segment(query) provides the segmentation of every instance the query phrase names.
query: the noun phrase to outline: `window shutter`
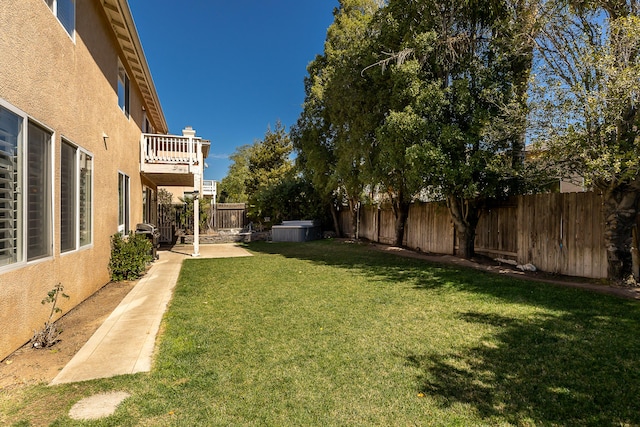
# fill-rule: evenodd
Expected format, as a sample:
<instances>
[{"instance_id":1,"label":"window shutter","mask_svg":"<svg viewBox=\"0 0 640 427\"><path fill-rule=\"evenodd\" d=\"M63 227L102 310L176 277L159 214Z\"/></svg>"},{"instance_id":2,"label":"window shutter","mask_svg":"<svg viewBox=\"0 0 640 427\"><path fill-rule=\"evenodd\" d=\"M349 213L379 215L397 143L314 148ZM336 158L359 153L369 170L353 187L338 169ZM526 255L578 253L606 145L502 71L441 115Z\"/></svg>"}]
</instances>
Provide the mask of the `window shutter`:
<instances>
[{"instance_id":1,"label":"window shutter","mask_svg":"<svg viewBox=\"0 0 640 427\"><path fill-rule=\"evenodd\" d=\"M18 185L18 142L21 137L22 119L18 116L0 107L0 266L9 264L19 261L19 254L17 249L19 236L18 229L19 222L18 195L16 190Z\"/></svg>"},{"instance_id":2,"label":"window shutter","mask_svg":"<svg viewBox=\"0 0 640 427\"><path fill-rule=\"evenodd\" d=\"M80 152L79 189L79 222L80 246L84 246L90 244L92 240L92 176L93 171L92 157L83 152Z\"/></svg>"},{"instance_id":3,"label":"window shutter","mask_svg":"<svg viewBox=\"0 0 640 427\"><path fill-rule=\"evenodd\" d=\"M129 117L130 111L130 81L128 76L125 72L125 77L124 75L125 81L125 113L127 117Z\"/></svg>"},{"instance_id":4,"label":"window shutter","mask_svg":"<svg viewBox=\"0 0 640 427\"><path fill-rule=\"evenodd\" d=\"M61 223L60 227L61 251L64 252L75 249L76 243L76 236L75 232L76 228L75 222L76 212L76 189L76 162L75 157L76 149L63 141L61 152L61 199L60 203L61 209Z\"/></svg>"},{"instance_id":5,"label":"window shutter","mask_svg":"<svg viewBox=\"0 0 640 427\"><path fill-rule=\"evenodd\" d=\"M28 137L28 149L27 158L28 162L27 189L27 259L31 260L43 257L51 254L51 201L50 197L51 191L50 187L51 183L50 156L51 134L29 122Z\"/></svg>"},{"instance_id":6,"label":"window shutter","mask_svg":"<svg viewBox=\"0 0 640 427\"><path fill-rule=\"evenodd\" d=\"M60 21L69 34L69 35L73 36L75 28L75 0L57 0L57 16Z\"/></svg>"}]
</instances>

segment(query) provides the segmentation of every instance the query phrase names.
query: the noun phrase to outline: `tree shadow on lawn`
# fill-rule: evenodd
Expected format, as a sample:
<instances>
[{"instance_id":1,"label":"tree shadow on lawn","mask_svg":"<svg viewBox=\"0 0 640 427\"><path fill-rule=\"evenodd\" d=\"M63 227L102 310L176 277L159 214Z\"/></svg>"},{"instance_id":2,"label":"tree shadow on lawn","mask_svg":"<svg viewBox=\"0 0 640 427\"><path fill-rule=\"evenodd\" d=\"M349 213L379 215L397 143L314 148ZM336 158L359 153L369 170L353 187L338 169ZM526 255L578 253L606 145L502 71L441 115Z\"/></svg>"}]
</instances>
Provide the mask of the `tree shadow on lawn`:
<instances>
[{"instance_id":1,"label":"tree shadow on lawn","mask_svg":"<svg viewBox=\"0 0 640 427\"><path fill-rule=\"evenodd\" d=\"M435 399L443 408L460 403L472 406L483 418L517 425L530 424L589 425L640 425L640 334L640 306L636 302L575 289L497 276L482 272L448 267L372 251L365 246L332 242L313 242L301 244L261 244L248 246L251 250L355 270L382 282L397 283L410 281L415 289L433 291L454 289L480 296L489 296L505 302L543 308L548 311L517 317L510 317L491 312L463 311L457 314L461 321L490 326L493 331L478 345L439 354L408 354L404 356L407 364L419 371L417 391Z\"/></svg>"},{"instance_id":2,"label":"tree shadow on lawn","mask_svg":"<svg viewBox=\"0 0 640 427\"><path fill-rule=\"evenodd\" d=\"M564 314L557 316L542 316L525 320L481 313L468 312L460 315L462 320L496 325L497 332L490 341L474 347L441 355L409 355L406 362L421 372L418 379L420 391L426 395L435 397L444 408L459 402L472 405L482 417L503 419L515 425L532 424L575 425L640 425L638 397L640 390L639 362L640 348L637 336L637 319L598 316L594 313Z\"/></svg>"},{"instance_id":3,"label":"tree shadow on lawn","mask_svg":"<svg viewBox=\"0 0 640 427\"><path fill-rule=\"evenodd\" d=\"M570 309L585 309L584 305L596 309L605 301L615 301L615 303L631 307L640 307L637 302L606 297L576 288L565 288L557 285L516 278L464 267L436 263L422 259L405 257L399 254L372 250L367 243L356 243L332 240L321 240L302 243L278 243L256 242L246 246L252 251L308 261L318 264L340 267L370 277L372 281L380 281L392 284L409 283L417 289L436 291L441 288L454 288L459 290L498 298L513 303L531 304L549 309L565 310ZM555 298L558 292L564 296L572 295L568 298ZM581 298L586 294L586 299Z\"/></svg>"}]
</instances>

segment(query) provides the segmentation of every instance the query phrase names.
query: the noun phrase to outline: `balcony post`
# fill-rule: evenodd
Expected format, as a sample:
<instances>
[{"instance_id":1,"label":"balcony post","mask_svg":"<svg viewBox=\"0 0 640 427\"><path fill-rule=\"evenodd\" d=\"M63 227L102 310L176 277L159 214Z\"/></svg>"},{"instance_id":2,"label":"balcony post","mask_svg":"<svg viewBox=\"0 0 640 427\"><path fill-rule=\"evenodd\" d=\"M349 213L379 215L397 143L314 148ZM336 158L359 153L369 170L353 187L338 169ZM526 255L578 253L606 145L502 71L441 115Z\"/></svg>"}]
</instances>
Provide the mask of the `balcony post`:
<instances>
[{"instance_id":1,"label":"balcony post","mask_svg":"<svg viewBox=\"0 0 640 427\"><path fill-rule=\"evenodd\" d=\"M192 255L194 257L200 256L199 249L199 198L202 194L202 180L200 174L201 163L198 164L196 168L193 168L194 164L193 151L195 142L194 140L196 132L191 126L187 126L182 131L183 136L188 138L189 163L189 167L194 173L194 201L193 199L194 207L194 251Z\"/></svg>"},{"instance_id":2,"label":"balcony post","mask_svg":"<svg viewBox=\"0 0 640 427\"><path fill-rule=\"evenodd\" d=\"M142 135L141 133L140 146L140 170L142 171L146 161L145 156L146 145L146 141L144 133Z\"/></svg>"},{"instance_id":3,"label":"balcony post","mask_svg":"<svg viewBox=\"0 0 640 427\"><path fill-rule=\"evenodd\" d=\"M194 191L193 204L194 202L194 241L193 245L194 247L194 251L192 257L200 257L199 248L199 192Z\"/></svg>"},{"instance_id":4,"label":"balcony post","mask_svg":"<svg viewBox=\"0 0 640 427\"><path fill-rule=\"evenodd\" d=\"M194 162L194 148L196 131L190 126L186 126L182 131L182 136L188 138L187 147L189 154L189 165L190 169L193 168ZM198 190L197 186L195 190Z\"/></svg>"}]
</instances>

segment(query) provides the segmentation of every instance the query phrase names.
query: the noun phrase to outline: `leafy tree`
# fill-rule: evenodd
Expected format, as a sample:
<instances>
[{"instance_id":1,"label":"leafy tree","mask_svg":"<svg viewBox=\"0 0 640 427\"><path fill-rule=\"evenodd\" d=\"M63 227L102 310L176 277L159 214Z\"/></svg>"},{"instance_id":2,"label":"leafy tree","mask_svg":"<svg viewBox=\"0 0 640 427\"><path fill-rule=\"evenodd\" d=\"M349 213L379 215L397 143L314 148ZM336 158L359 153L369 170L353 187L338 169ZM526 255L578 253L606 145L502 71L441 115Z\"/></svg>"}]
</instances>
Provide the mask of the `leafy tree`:
<instances>
[{"instance_id":1,"label":"leafy tree","mask_svg":"<svg viewBox=\"0 0 640 427\"><path fill-rule=\"evenodd\" d=\"M276 224L286 220L297 220L301 219L316 220L323 220L324 214L323 205L314 188L310 183L299 177L292 177L264 189L256 195L256 204L261 207L261 215L271 217L271 223Z\"/></svg>"},{"instance_id":2,"label":"leafy tree","mask_svg":"<svg viewBox=\"0 0 640 427\"><path fill-rule=\"evenodd\" d=\"M425 187L445 200L455 225L459 244L458 255L467 258L473 256L475 232L482 204L489 198L505 196L513 191L522 163L526 85L531 65L532 45L527 41L532 29L529 8L519 2L459 2L390 0L381 27L384 55L375 65L390 67L393 81L400 83L391 87L391 105L385 123L379 131L385 159L392 158L391 167L405 168L409 173L396 175L405 181L393 185L399 189L416 178L415 172ZM412 184L403 188L417 188Z\"/></svg>"},{"instance_id":3,"label":"leafy tree","mask_svg":"<svg viewBox=\"0 0 640 427\"><path fill-rule=\"evenodd\" d=\"M640 118L638 106L640 91L640 8L635 1L612 0L608 1L578 2L573 7L560 2L549 17L538 40L539 51L543 66L539 69L540 89L537 116L539 120L538 139L546 154L546 167L555 166L560 174L578 174L584 177L587 184L602 192L604 200L605 238L609 279L618 281L627 279L632 272L632 231L636 222L640 189L639 132Z\"/></svg>"},{"instance_id":4,"label":"leafy tree","mask_svg":"<svg viewBox=\"0 0 640 427\"><path fill-rule=\"evenodd\" d=\"M337 164L337 155L333 131L323 99L322 93L324 70L326 63L325 56L318 56L308 67L308 75L305 79L305 100L302 112L291 132L292 143L297 153L296 164L304 179L312 185L317 196L330 212L334 231L338 237L342 234L339 224L338 211L344 202L338 190L340 186L336 170Z\"/></svg>"},{"instance_id":5,"label":"leafy tree","mask_svg":"<svg viewBox=\"0 0 640 427\"><path fill-rule=\"evenodd\" d=\"M424 77L419 59L415 57L408 59L398 55L395 62L389 64L384 59L374 64L382 67L368 66L361 74L369 76L375 85L377 103L376 108L381 114L377 117L376 130L376 149L372 170L374 186L389 196L395 217L395 245L402 246L410 205L417 193L423 188L423 184L413 162L407 155L407 149L422 139L423 127L422 119L413 110L416 100L425 90ZM422 22L422 16L428 5L420 2L395 1L380 9L372 24L377 35L372 45L394 58L393 52L401 52L416 47L416 37L425 36L414 24ZM428 36L429 41L434 42L433 37Z\"/></svg>"},{"instance_id":6,"label":"leafy tree","mask_svg":"<svg viewBox=\"0 0 640 427\"><path fill-rule=\"evenodd\" d=\"M255 142L249 154L248 165L249 170L245 180L246 191L250 195L254 194L261 189L279 183L293 171L293 163L291 159L292 149L292 144L289 136L281 122L277 121L273 132L269 126L266 132L263 140Z\"/></svg>"},{"instance_id":7,"label":"leafy tree","mask_svg":"<svg viewBox=\"0 0 640 427\"><path fill-rule=\"evenodd\" d=\"M324 96L333 130L336 158L335 171L339 180L339 190L347 201L352 217L352 236L357 237L357 216L363 191L372 181L372 168L376 150L375 131L377 124L375 83L367 76L363 77L361 73L365 66L372 61L372 51L370 43L373 38L373 29L370 23L379 7L378 1L368 0L341 0L339 10L336 11L334 22L328 29L325 50L328 66L325 70L329 76L324 87Z\"/></svg>"},{"instance_id":8,"label":"leafy tree","mask_svg":"<svg viewBox=\"0 0 640 427\"><path fill-rule=\"evenodd\" d=\"M334 20L327 32L324 54L317 57L309 67L309 77L306 83L306 97L303 114L297 124L296 145L303 162L311 169L312 181L326 202L332 204L344 196L352 213L355 237L356 216L364 186L369 182L375 142L375 118L375 95L370 80L361 76L362 69L371 61L369 44L372 38L372 28L369 24L380 5L374 0L341 0L339 8L334 11Z\"/></svg>"},{"instance_id":9,"label":"leafy tree","mask_svg":"<svg viewBox=\"0 0 640 427\"><path fill-rule=\"evenodd\" d=\"M270 200L266 195L275 187L288 180L292 180L294 173L294 164L291 158L293 150L290 138L283 125L278 121L273 131L268 128L262 141L256 141L251 148L248 160L248 172L245 178L245 186L249 201L249 208L248 215L253 221L262 222L263 217L268 216Z\"/></svg>"},{"instance_id":10,"label":"leafy tree","mask_svg":"<svg viewBox=\"0 0 640 427\"><path fill-rule=\"evenodd\" d=\"M219 203L246 203L248 200L245 183L245 179L249 174L249 160L253 146L251 145L244 145L235 149L235 152L229 157L232 161L227 174L222 180L220 184L220 189L218 199Z\"/></svg>"},{"instance_id":11,"label":"leafy tree","mask_svg":"<svg viewBox=\"0 0 640 427\"><path fill-rule=\"evenodd\" d=\"M194 200L192 196L187 196L178 199L184 204L178 209L180 226L188 233L192 235L195 231L194 222ZM199 216L199 232L204 232L208 227L208 223L210 211L210 204L208 200L203 198L198 198Z\"/></svg>"},{"instance_id":12,"label":"leafy tree","mask_svg":"<svg viewBox=\"0 0 640 427\"><path fill-rule=\"evenodd\" d=\"M157 200L158 204L158 224L168 224L174 222L176 217L176 207L173 201L173 194L167 190L162 187L158 192Z\"/></svg>"},{"instance_id":13,"label":"leafy tree","mask_svg":"<svg viewBox=\"0 0 640 427\"><path fill-rule=\"evenodd\" d=\"M167 190L163 188L161 188L158 192L157 198L158 200L158 204L164 207L168 207L172 206L173 202L173 194Z\"/></svg>"}]
</instances>

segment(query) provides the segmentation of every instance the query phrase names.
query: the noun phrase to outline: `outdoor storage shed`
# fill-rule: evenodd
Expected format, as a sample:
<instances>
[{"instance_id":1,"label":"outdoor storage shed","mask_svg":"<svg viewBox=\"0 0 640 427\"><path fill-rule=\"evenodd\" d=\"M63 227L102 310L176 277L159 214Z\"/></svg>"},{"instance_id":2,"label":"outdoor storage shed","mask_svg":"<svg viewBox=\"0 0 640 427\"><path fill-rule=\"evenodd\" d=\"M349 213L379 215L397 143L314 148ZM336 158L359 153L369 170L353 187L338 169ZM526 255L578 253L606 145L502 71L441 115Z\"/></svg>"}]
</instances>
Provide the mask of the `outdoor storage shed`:
<instances>
[{"instance_id":1,"label":"outdoor storage shed","mask_svg":"<svg viewBox=\"0 0 640 427\"><path fill-rule=\"evenodd\" d=\"M280 225L272 226L272 240L275 242L302 242L320 239L322 236L322 232L321 227L317 221L305 220L300 220L296 221L285 221Z\"/></svg>"}]
</instances>

